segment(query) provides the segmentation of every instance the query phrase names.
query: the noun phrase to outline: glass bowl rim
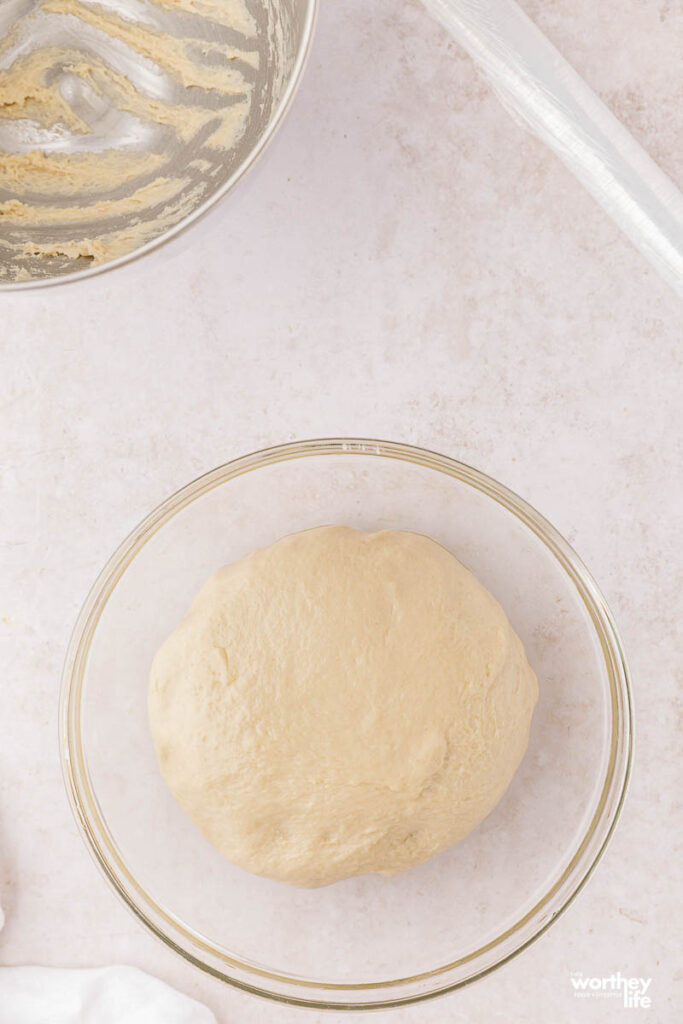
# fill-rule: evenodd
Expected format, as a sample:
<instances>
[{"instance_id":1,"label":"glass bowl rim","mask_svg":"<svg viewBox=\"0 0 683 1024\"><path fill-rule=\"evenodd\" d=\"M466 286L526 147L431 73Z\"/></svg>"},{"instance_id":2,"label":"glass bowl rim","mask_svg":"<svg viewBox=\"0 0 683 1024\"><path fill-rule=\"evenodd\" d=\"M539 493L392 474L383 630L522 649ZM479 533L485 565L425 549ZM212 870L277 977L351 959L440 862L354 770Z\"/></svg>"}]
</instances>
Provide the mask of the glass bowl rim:
<instances>
[{"instance_id":1,"label":"glass bowl rim","mask_svg":"<svg viewBox=\"0 0 683 1024\"><path fill-rule=\"evenodd\" d=\"M623 648L609 608L590 573L565 539L534 508L507 487L469 465L427 449L397 442L345 437L289 442L232 459L183 486L150 512L117 548L91 587L76 621L65 658L59 700L59 739L63 776L71 808L83 839L97 865L129 910L165 945L207 973L240 989L284 1003L318 1009L359 1011L411 1004L463 987L509 961L543 934L580 892L597 865L613 833L625 799L633 756L633 714L630 676ZM608 763L598 804L566 867L535 905L494 939L455 961L408 977L375 982L347 983L315 981L266 969L222 952L157 903L139 885L121 857L103 819L88 774L80 730L81 699L90 646L105 605L124 572L145 544L168 520L209 491L245 473L293 459L340 454L390 458L444 473L490 497L527 526L554 556L577 589L599 639L609 681L611 730ZM496 957L486 956L503 946Z\"/></svg>"},{"instance_id":2,"label":"glass bowl rim","mask_svg":"<svg viewBox=\"0 0 683 1024\"><path fill-rule=\"evenodd\" d=\"M289 110L299 86L309 58L317 19L319 0L303 0L306 10L302 26L300 41L286 87L268 123L256 143L226 181L214 192L175 225L140 246L109 261L93 265L73 273L25 281L0 281L0 292L14 292L34 290L70 284L90 279L134 262L176 238L201 219L230 192L266 150Z\"/></svg>"}]
</instances>

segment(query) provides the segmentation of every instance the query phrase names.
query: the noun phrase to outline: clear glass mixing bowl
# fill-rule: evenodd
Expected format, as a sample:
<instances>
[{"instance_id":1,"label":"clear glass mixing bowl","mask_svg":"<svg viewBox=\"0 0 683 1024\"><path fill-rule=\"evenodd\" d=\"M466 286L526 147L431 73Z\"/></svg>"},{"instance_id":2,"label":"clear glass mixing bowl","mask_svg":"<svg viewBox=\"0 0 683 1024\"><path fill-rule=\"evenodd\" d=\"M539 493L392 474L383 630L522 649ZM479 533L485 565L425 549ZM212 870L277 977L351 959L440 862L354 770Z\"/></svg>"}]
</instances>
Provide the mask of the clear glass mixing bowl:
<instances>
[{"instance_id":1,"label":"clear glass mixing bowl","mask_svg":"<svg viewBox=\"0 0 683 1024\"><path fill-rule=\"evenodd\" d=\"M59 725L65 780L77 823L99 866L120 897L152 932L192 963L229 983L275 999L317 1007L359 1009L410 1003L465 985L508 960L548 928L581 888L605 848L623 801L629 771L632 739L630 691L624 655L608 607L580 559L547 521L517 496L484 474L443 455L396 443L339 439L292 443L236 459L189 484L152 512L117 550L94 585L77 622L65 664ZM499 599L524 643L541 685L528 752L507 794L486 821L463 842L422 865L394 877L365 876L310 892L252 876L227 862L201 836L170 795L158 771L146 716L147 672L156 649L181 618L201 583L216 569L288 533L327 523L343 523L363 529L400 528L426 533L455 553Z\"/></svg>"}]
</instances>

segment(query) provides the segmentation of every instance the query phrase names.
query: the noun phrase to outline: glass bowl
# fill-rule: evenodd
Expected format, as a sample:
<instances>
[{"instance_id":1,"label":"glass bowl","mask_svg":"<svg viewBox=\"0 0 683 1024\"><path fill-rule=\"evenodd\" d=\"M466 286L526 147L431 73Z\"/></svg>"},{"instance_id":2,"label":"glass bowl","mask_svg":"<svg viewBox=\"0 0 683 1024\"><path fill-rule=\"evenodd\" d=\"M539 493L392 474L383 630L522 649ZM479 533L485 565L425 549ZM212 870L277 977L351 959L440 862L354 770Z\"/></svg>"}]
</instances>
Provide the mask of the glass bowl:
<instances>
[{"instance_id":1,"label":"glass bowl","mask_svg":"<svg viewBox=\"0 0 683 1024\"><path fill-rule=\"evenodd\" d=\"M60 709L60 739L66 785L78 825L105 877L136 916L168 946L205 971L243 989L286 1002L322 1008L359 1010L414 1002L465 985L505 962L545 931L582 887L606 846L624 798L631 757L631 705L627 666L608 607L581 561L553 527L519 497L484 474L448 457L398 443L336 438L287 444L233 460L187 485L153 511L116 551L92 588L76 624L65 664ZM524 643L541 685L528 752L503 800L479 828L457 846L395 877L365 876L309 892L255 877L226 862L204 839L174 801L159 774L148 725L146 703L148 671L157 648L182 617L201 584L216 569L288 533L327 523L342 523L363 529L404 528L427 534L456 554L500 601Z\"/></svg>"},{"instance_id":2,"label":"glass bowl","mask_svg":"<svg viewBox=\"0 0 683 1024\"><path fill-rule=\"evenodd\" d=\"M93 7L66 0L52 0L47 4L20 1L0 4L0 71L11 77L7 89L30 90L0 113L0 289L21 289L78 280L121 265L154 250L200 218L235 185L268 144L290 104L302 74L312 38L318 0L235 0L222 6L213 0L104 0ZM33 88L54 91L55 101L31 99L32 65L45 66ZM109 180L100 180L101 168L108 168Z\"/></svg>"}]
</instances>

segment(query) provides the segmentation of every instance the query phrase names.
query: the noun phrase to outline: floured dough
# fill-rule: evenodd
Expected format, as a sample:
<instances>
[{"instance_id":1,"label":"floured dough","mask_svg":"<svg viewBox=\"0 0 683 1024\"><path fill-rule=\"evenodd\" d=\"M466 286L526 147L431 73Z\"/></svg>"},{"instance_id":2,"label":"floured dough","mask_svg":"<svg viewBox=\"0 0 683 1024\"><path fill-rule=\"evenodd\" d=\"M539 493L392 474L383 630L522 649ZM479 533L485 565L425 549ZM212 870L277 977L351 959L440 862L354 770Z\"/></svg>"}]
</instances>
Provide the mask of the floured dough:
<instances>
[{"instance_id":1,"label":"floured dough","mask_svg":"<svg viewBox=\"0 0 683 1024\"><path fill-rule=\"evenodd\" d=\"M158 652L151 671L148 712L162 774L177 800L210 841L231 861L255 873L307 888L368 872L393 873L412 866L462 839L492 810L506 790L527 747L530 723L538 692L536 678L502 609L484 587L449 552L423 535L394 531L367 533L332 525L292 535L217 572L200 591L184 620Z\"/></svg>"}]
</instances>

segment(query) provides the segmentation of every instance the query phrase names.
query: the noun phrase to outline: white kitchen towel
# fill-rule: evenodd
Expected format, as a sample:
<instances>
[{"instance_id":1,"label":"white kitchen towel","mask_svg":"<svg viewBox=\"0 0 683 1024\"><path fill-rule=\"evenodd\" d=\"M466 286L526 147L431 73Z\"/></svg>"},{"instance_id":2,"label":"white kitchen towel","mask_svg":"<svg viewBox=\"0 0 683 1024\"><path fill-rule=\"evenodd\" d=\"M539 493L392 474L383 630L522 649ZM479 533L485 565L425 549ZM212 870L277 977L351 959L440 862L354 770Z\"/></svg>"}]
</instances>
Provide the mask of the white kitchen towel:
<instances>
[{"instance_id":1,"label":"white kitchen towel","mask_svg":"<svg viewBox=\"0 0 683 1024\"><path fill-rule=\"evenodd\" d=\"M71 969L32 967L0 967L0 1024L216 1024L215 1016L207 1007L180 993L159 980L135 968L123 966L88 969Z\"/></svg>"}]
</instances>

